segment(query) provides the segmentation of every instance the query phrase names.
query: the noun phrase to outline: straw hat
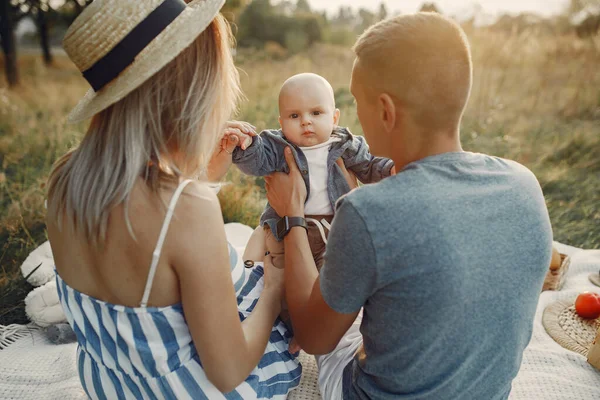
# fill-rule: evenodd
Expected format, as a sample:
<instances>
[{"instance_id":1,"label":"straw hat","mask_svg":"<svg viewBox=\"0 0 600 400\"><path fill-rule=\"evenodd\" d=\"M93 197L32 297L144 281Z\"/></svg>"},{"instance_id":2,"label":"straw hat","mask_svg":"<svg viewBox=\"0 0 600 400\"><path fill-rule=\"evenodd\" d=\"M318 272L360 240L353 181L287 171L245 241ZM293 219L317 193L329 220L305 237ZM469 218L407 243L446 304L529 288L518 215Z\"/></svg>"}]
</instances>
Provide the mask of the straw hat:
<instances>
[{"instance_id":1,"label":"straw hat","mask_svg":"<svg viewBox=\"0 0 600 400\"><path fill-rule=\"evenodd\" d=\"M89 118L125 97L170 62L196 39L206 28L218 14L225 0L195 0L187 4L182 0L94 0L80 15L69 28L63 41L63 47L70 58L88 81L92 87L72 111L69 117L69 122L77 122Z\"/></svg>"}]
</instances>

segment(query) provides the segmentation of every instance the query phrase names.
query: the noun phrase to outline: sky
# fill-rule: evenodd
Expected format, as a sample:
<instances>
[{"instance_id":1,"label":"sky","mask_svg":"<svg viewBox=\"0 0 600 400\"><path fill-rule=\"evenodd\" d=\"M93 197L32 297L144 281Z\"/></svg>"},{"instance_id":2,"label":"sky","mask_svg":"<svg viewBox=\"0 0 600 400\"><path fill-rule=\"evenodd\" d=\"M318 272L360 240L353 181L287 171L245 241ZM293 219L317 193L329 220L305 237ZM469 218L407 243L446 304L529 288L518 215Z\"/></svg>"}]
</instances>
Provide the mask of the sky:
<instances>
[{"instance_id":1,"label":"sky","mask_svg":"<svg viewBox=\"0 0 600 400\"><path fill-rule=\"evenodd\" d=\"M564 10L569 2L569 0L456 0L433 0L434 3L440 8L442 12L459 17L461 13L471 13L477 3L481 5L483 12L487 14L497 15L505 12L512 13L519 13L525 11L531 11L546 16L559 13ZM336 13L341 5L351 6L355 9L362 7L374 10L377 9L382 1L385 3L390 13L398 11L405 13L413 12L417 11L424 2L431 2L432 0L329 0L325 1L321 0L308 0L312 8L319 10L326 10L329 14ZM56 5L64 3L64 0L49 0Z\"/></svg>"},{"instance_id":2,"label":"sky","mask_svg":"<svg viewBox=\"0 0 600 400\"><path fill-rule=\"evenodd\" d=\"M525 11L531 11L546 16L559 13L565 9L568 4L569 0L482 0L478 1L468 0L433 0L434 3L440 8L443 13L460 17L459 14L468 12L474 9L475 4L479 3L484 13L496 15L503 13L519 13ZM362 7L374 10L378 8L381 1L385 3L390 14L396 11L404 13L416 12L424 2L431 2L432 0L332 0L327 1L317 0L308 0L313 8L319 10L326 10L329 14L336 13L341 5L350 6L355 9Z\"/></svg>"}]
</instances>

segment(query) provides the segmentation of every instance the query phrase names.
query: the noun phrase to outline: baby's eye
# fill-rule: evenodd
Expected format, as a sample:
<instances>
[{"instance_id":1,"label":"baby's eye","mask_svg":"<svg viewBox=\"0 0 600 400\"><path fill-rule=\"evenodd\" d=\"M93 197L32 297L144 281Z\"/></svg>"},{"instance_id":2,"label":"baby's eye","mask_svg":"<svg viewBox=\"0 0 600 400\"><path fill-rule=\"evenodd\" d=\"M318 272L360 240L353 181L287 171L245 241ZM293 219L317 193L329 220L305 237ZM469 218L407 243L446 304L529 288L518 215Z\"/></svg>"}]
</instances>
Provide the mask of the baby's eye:
<instances>
[{"instance_id":1,"label":"baby's eye","mask_svg":"<svg viewBox=\"0 0 600 400\"><path fill-rule=\"evenodd\" d=\"M294 114L296 113L292 114L291 113L290 118L294 119L298 118L298 114Z\"/></svg>"},{"instance_id":2,"label":"baby's eye","mask_svg":"<svg viewBox=\"0 0 600 400\"><path fill-rule=\"evenodd\" d=\"M314 110L313 115L317 116L321 114L321 111L315 111Z\"/></svg>"}]
</instances>

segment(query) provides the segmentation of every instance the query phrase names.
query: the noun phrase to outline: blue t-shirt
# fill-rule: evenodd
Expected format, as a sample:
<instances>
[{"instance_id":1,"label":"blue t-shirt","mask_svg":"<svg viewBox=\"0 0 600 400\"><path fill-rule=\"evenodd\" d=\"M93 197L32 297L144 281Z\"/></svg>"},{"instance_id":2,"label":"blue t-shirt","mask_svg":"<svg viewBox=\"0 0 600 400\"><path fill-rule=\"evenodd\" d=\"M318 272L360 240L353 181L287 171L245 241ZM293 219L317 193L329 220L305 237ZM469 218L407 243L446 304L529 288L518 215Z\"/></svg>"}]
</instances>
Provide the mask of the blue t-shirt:
<instances>
[{"instance_id":1,"label":"blue t-shirt","mask_svg":"<svg viewBox=\"0 0 600 400\"><path fill-rule=\"evenodd\" d=\"M364 307L361 330L366 358L356 357L343 380L353 382L343 388L348 399L506 399L519 369L523 351L530 339L535 308L551 258L552 231L543 195L537 179L527 168L513 161L470 152L455 152L428 157L408 165L399 173L379 183L360 188L339 200L329 239L320 278L323 297L330 307L340 313L355 312Z\"/></svg>"}]
</instances>

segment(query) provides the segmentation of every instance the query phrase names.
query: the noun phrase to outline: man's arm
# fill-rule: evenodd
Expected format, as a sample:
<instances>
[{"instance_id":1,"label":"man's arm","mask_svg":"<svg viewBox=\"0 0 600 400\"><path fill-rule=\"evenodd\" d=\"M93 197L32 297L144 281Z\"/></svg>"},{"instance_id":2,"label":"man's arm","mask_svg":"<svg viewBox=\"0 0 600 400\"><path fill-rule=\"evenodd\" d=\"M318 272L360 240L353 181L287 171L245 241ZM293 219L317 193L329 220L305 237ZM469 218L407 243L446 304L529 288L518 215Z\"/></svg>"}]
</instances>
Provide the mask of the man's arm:
<instances>
[{"instance_id":1,"label":"man's arm","mask_svg":"<svg viewBox=\"0 0 600 400\"><path fill-rule=\"evenodd\" d=\"M363 304L363 299L358 296L345 305L343 312L337 312L328 305L321 292L321 286L328 286L321 283L310 249L305 228L293 227L285 238L285 272L286 298L294 327L294 333L299 344L306 352L314 354L325 354L333 350L341 338L353 322ZM265 178L268 200L277 213L284 216L304 216L304 203L306 196L306 187L290 150L286 148L285 157L290 170L290 174L276 173ZM343 237L352 227L337 229L333 228L339 224L339 214L334 220L328 244L328 252L332 237L340 237L335 248L345 249L344 255L340 254L337 265L342 265L348 257L352 257L351 248L345 244L351 236ZM364 288L365 284L372 286L371 279L361 279L351 273L341 273L342 286L351 288L350 293L367 292ZM335 271L339 269L335 265L330 268L327 264L327 259L337 257L334 253L330 258L326 254L326 262L322 269L321 274L328 268ZM354 218L344 218L342 209L342 221L352 222ZM362 252L357 255L362 258L366 257L366 252ZM332 292L332 299L340 297ZM348 307L356 307L345 312ZM355 285L354 281L362 281ZM363 260L358 260L357 266ZM333 253L339 252L334 249Z\"/></svg>"},{"instance_id":2,"label":"man's arm","mask_svg":"<svg viewBox=\"0 0 600 400\"><path fill-rule=\"evenodd\" d=\"M286 299L294 328L294 334L299 345L309 354L326 354L332 351L356 318L358 311L346 314L334 311L325 301L321 293L320 280L309 245L306 230L300 227L294 227L285 238L285 277Z\"/></svg>"}]
</instances>

